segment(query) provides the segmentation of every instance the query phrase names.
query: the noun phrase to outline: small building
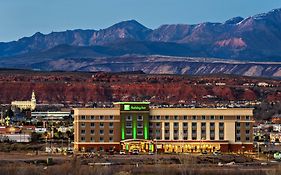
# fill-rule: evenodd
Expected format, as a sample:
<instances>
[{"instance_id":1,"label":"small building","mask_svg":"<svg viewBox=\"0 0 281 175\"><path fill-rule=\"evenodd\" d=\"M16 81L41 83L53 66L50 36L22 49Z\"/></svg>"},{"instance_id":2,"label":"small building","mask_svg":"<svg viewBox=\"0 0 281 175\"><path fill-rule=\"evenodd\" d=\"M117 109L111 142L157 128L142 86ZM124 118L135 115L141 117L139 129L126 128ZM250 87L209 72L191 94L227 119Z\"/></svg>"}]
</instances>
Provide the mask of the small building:
<instances>
[{"instance_id":1,"label":"small building","mask_svg":"<svg viewBox=\"0 0 281 175\"><path fill-rule=\"evenodd\" d=\"M30 109L31 111L35 110L36 106L36 102L35 93L36 92L32 91L32 96L30 101L12 101L11 103L12 109L19 108L21 110L28 110Z\"/></svg>"},{"instance_id":2,"label":"small building","mask_svg":"<svg viewBox=\"0 0 281 175\"><path fill-rule=\"evenodd\" d=\"M276 114L272 116L271 121L272 123L277 124L281 124L281 114Z\"/></svg>"}]
</instances>

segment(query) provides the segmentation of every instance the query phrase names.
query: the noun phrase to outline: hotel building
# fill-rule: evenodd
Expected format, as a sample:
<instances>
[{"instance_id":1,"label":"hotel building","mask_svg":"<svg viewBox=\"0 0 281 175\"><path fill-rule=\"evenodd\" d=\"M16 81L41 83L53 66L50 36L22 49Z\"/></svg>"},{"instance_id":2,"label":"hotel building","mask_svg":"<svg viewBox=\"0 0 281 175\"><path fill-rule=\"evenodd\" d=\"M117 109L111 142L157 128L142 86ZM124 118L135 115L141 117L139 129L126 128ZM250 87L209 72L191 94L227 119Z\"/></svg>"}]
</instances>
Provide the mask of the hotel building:
<instances>
[{"instance_id":1,"label":"hotel building","mask_svg":"<svg viewBox=\"0 0 281 175\"><path fill-rule=\"evenodd\" d=\"M160 152L199 152L206 151L211 152L219 150L225 152L252 151L253 145L253 109L249 108L150 108L149 102L119 102L114 104L114 108L78 108L74 109L74 147L75 151L94 151L125 150L129 152L136 149L143 152L155 151Z\"/></svg>"}]
</instances>

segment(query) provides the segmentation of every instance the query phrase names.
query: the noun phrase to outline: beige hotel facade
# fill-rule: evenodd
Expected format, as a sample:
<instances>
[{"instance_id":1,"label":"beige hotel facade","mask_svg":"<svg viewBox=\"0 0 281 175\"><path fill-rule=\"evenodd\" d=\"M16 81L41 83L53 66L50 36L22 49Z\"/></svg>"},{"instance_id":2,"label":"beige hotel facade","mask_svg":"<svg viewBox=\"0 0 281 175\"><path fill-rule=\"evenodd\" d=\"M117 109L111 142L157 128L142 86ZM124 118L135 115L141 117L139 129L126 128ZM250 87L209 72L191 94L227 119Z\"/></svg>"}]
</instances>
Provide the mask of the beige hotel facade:
<instances>
[{"instance_id":1,"label":"beige hotel facade","mask_svg":"<svg viewBox=\"0 0 281 175\"><path fill-rule=\"evenodd\" d=\"M78 108L74 109L74 147L75 151L108 151L112 150L116 151L123 150L130 152L136 149L142 152L175 152L179 153L190 152L200 152L204 151L211 152L217 151L228 152L237 152L252 151L253 147L253 125L254 121L252 108L153 108L149 106L149 102L116 102L113 108Z\"/></svg>"}]
</instances>

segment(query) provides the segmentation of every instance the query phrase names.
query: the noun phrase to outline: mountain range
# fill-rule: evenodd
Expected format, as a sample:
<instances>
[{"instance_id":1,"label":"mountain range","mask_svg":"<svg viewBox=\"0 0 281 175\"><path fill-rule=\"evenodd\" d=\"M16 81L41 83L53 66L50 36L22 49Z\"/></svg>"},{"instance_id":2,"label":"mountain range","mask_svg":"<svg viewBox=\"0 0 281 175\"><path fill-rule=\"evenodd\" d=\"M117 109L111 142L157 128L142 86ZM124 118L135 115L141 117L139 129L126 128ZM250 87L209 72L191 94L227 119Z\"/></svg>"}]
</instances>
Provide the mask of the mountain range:
<instances>
[{"instance_id":1,"label":"mountain range","mask_svg":"<svg viewBox=\"0 0 281 175\"><path fill-rule=\"evenodd\" d=\"M234 67L238 60L240 64L247 65L248 69L238 74L246 75L253 65L257 73L250 74L254 76L273 76L281 72L281 64L277 63L263 63L266 62L281 62L281 9L276 9L269 12L252 16L247 18L237 17L228 20L223 23L215 23L207 22L193 25L181 24L163 25L156 29L150 29L134 20L123 21L105 29L97 30L69 30L61 32L53 32L49 34L36 33L32 36L22 38L17 41L7 42L0 42L0 67L48 70L84 70L91 71L95 70L108 71L138 70L144 67L150 67L147 73L178 73L197 74L191 71L190 61L204 64L202 68L208 61L209 68L203 74L216 73L233 73L228 69L218 68L223 63L217 64L213 61L217 59L222 59L229 64L229 60ZM162 70L158 67L153 67L150 61L153 57L153 63L156 62L167 68L166 63L169 63L168 71ZM268 69L271 69L270 74L262 73ZM122 69L118 70L116 64L122 65ZM200 62L201 58L206 58L204 62ZM124 67L123 63L131 64ZM252 63L254 62L264 62L262 63ZM183 69L179 71L179 66ZM135 66L138 61L138 67ZM182 61L178 61L180 57ZM160 71L152 71L156 69Z\"/></svg>"}]
</instances>

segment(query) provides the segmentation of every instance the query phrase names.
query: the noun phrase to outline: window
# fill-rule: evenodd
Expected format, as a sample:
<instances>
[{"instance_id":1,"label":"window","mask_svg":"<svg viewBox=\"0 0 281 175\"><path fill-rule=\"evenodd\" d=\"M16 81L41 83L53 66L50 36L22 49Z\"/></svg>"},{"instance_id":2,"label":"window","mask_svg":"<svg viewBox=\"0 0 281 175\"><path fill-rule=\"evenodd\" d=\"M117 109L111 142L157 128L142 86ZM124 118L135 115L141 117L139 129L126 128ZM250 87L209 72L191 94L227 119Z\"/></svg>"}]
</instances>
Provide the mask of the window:
<instances>
[{"instance_id":1,"label":"window","mask_svg":"<svg viewBox=\"0 0 281 175\"><path fill-rule=\"evenodd\" d=\"M214 128L215 127L215 123L213 122L211 122L210 125L211 128Z\"/></svg>"},{"instance_id":2,"label":"window","mask_svg":"<svg viewBox=\"0 0 281 175\"><path fill-rule=\"evenodd\" d=\"M188 140L188 137L186 136L182 138L185 140Z\"/></svg>"},{"instance_id":3,"label":"window","mask_svg":"<svg viewBox=\"0 0 281 175\"><path fill-rule=\"evenodd\" d=\"M99 118L100 120L104 120L104 116L100 116Z\"/></svg>"},{"instance_id":4,"label":"window","mask_svg":"<svg viewBox=\"0 0 281 175\"><path fill-rule=\"evenodd\" d=\"M219 127L221 128L224 127L224 123L219 123Z\"/></svg>"},{"instance_id":5,"label":"window","mask_svg":"<svg viewBox=\"0 0 281 175\"><path fill-rule=\"evenodd\" d=\"M109 118L111 120L115 119L114 118L114 116L110 115Z\"/></svg>"},{"instance_id":6,"label":"window","mask_svg":"<svg viewBox=\"0 0 281 175\"><path fill-rule=\"evenodd\" d=\"M85 123L83 123L85 122L81 123L81 127L85 127Z\"/></svg>"},{"instance_id":7,"label":"window","mask_svg":"<svg viewBox=\"0 0 281 175\"><path fill-rule=\"evenodd\" d=\"M250 130L246 130L246 134L250 134Z\"/></svg>"},{"instance_id":8,"label":"window","mask_svg":"<svg viewBox=\"0 0 281 175\"><path fill-rule=\"evenodd\" d=\"M206 116L202 116L202 120L206 120Z\"/></svg>"},{"instance_id":9,"label":"window","mask_svg":"<svg viewBox=\"0 0 281 175\"><path fill-rule=\"evenodd\" d=\"M178 120L178 116L174 116L174 120Z\"/></svg>"},{"instance_id":10,"label":"window","mask_svg":"<svg viewBox=\"0 0 281 175\"><path fill-rule=\"evenodd\" d=\"M138 116L137 120L140 121L144 120L143 119L143 116L139 115L141 116Z\"/></svg>"},{"instance_id":11,"label":"window","mask_svg":"<svg viewBox=\"0 0 281 175\"><path fill-rule=\"evenodd\" d=\"M169 130L165 130L165 134L169 134Z\"/></svg>"},{"instance_id":12,"label":"window","mask_svg":"<svg viewBox=\"0 0 281 175\"><path fill-rule=\"evenodd\" d=\"M160 130L156 130L156 134L160 134Z\"/></svg>"},{"instance_id":13,"label":"window","mask_svg":"<svg viewBox=\"0 0 281 175\"><path fill-rule=\"evenodd\" d=\"M201 123L201 127L206 127L206 123Z\"/></svg>"},{"instance_id":14,"label":"window","mask_svg":"<svg viewBox=\"0 0 281 175\"><path fill-rule=\"evenodd\" d=\"M137 128L142 128L143 127L143 123L141 122L137 122Z\"/></svg>"},{"instance_id":15,"label":"window","mask_svg":"<svg viewBox=\"0 0 281 175\"><path fill-rule=\"evenodd\" d=\"M126 135L132 135L132 131L130 130L126 130Z\"/></svg>"},{"instance_id":16,"label":"window","mask_svg":"<svg viewBox=\"0 0 281 175\"><path fill-rule=\"evenodd\" d=\"M110 122L109 125L110 128L113 128L114 125L113 122Z\"/></svg>"},{"instance_id":17,"label":"window","mask_svg":"<svg viewBox=\"0 0 281 175\"><path fill-rule=\"evenodd\" d=\"M241 120L241 116L237 116L236 118L237 120Z\"/></svg>"},{"instance_id":18,"label":"window","mask_svg":"<svg viewBox=\"0 0 281 175\"><path fill-rule=\"evenodd\" d=\"M196 120L197 117L196 116L192 116L192 120Z\"/></svg>"},{"instance_id":19,"label":"window","mask_svg":"<svg viewBox=\"0 0 281 175\"><path fill-rule=\"evenodd\" d=\"M90 134L94 134L94 130L89 131L92 133Z\"/></svg>"},{"instance_id":20,"label":"window","mask_svg":"<svg viewBox=\"0 0 281 175\"><path fill-rule=\"evenodd\" d=\"M104 141L104 138L102 137L100 137L99 141L102 142Z\"/></svg>"},{"instance_id":21,"label":"window","mask_svg":"<svg viewBox=\"0 0 281 175\"><path fill-rule=\"evenodd\" d=\"M169 136L165 136L165 140L169 140Z\"/></svg>"},{"instance_id":22,"label":"window","mask_svg":"<svg viewBox=\"0 0 281 175\"><path fill-rule=\"evenodd\" d=\"M174 140L178 140L178 137L176 136L175 135Z\"/></svg>"},{"instance_id":23,"label":"window","mask_svg":"<svg viewBox=\"0 0 281 175\"><path fill-rule=\"evenodd\" d=\"M100 130L100 133L101 135L104 134L104 130Z\"/></svg>"},{"instance_id":24,"label":"window","mask_svg":"<svg viewBox=\"0 0 281 175\"><path fill-rule=\"evenodd\" d=\"M149 126L152 127L153 125L153 123L149 122Z\"/></svg>"},{"instance_id":25,"label":"window","mask_svg":"<svg viewBox=\"0 0 281 175\"><path fill-rule=\"evenodd\" d=\"M185 121L186 119L187 121L187 116L186 115L183 117Z\"/></svg>"},{"instance_id":26,"label":"window","mask_svg":"<svg viewBox=\"0 0 281 175\"><path fill-rule=\"evenodd\" d=\"M149 116L149 119L152 120L154 118L151 116Z\"/></svg>"},{"instance_id":27,"label":"window","mask_svg":"<svg viewBox=\"0 0 281 175\"><path fill-rule=\"evenodd\" d=\"M113 142L113 137L109 137L109 142Z\"/></svg>"},{"instance_id":28,"label":"window","mask_svg":"<svg viewBox=\"0 0 281 175\"><path fill-rule=\"evenodd\" d=\"M246 116L246 120L250 120L250 116Z\"/></svg>"},{"instance_id":29,"label":"window","mask_svg":"<svg viewBox=\"0 0 281 175\"><path fill-rule=\"evenodd\" d=\"M132 122L126 122L126 128L132 128Z\"/></svg>"},{"instance_id":30,"label":"window","mask_svg":"<svg viewBox=\"0 0 281 175\"><path fill-rule=\"evenodd\" d=\"M197 127L197 123L193 122L192 125L193 129L195 127Z\"/></svg>"},{"instance_id":31,"label":"window","mask_svg":"<svg viewBox=\"0 0 281 175\"><path fill-rule=\"evenodd\" d=\"M188 123L186 122L184 122L183 125L183 127L188 127Z\"/></svg>"},{"instance_id":32,"label":"window","mask_svg":"<svg viewBox=\"0 0 281 175\"><path fill-rule=\"evenodd\" d=\"M174 125L174 127L178 127L179 126L178 122L175 122Z\"/></svg>"},{"instance_id":33,"label":"window","mask_svg":"<svg viewBox=\"0 0 281 175\"><path fill-rule=\"evenodd\" d=\"M131 121L132 120L132 116L127 116L126 119L127 121Z\"/></svg>"},{"instance_id":34,"label":"window","mask_svg":"<svg viewBox=\"0 0 281 175\"><path fill-rule=\"evenodd\" d=\"M165 120L169 120L169 116L165 116Z\"/></svg>"},{"instance_id":35,"label":"window","mask_svg":"<svg viewBox=\"0 0 281 175\"><path fill-rule=\"evenodd\" d=\"M248 127L250 126L250 123L248 122L245 123L247 128Z\"/></svg>"},{"instance_id":36,"label":"window","mask_svg":"<svg viewBox=\"0 0 281 175\"><path fill-rule=\"evenodd\" d=\"M215 137L211 135L210 138L210 140L215 140Z\"/></svg>"},{"instance_id":37,"label":"window","mask_svg":"<svg viewBox=\"0 0 281 175\"><path fill-rule=\"evenodd\" d=\"M220 121L221 120L224 120L224 116L219 116Z\"/></svg>"},{"instance_id":38,"label":"window","mask_svg":"<svg viewBox=\"0 0 281 175\"><path fill-rule=\"evenodd\" d=\"M160 120L160 116L156 116L156 119L159 120Z\"/></svg>"},{"instance_id":39,"label":"window","mask_svg":"<svg viewBox=\"0 0 281 175\"><path fill-rule=\"evenodd\" d=\"M113 134L114 131L113 130L109 130L109 134Z\"/></svg>"},{"instance_id":40,"label":"window","mask_svg":"<svg viewBox=\"0 0 281 175\"><path fill-rule=\"evenodd\" d=\"M160 140L160 136L157 136L156 139L159 140Z\"/></svg>"},{"instance_id":41,"label":"window","mask_svg":"<svg viewBox=\"0 0 281 175\"><path fill-rule=\"evenodd\" d=\"M215 116L210 116L210 120L214 120L215 118Z\"/></svg>"},{"instance_id":42,"label":"window","mask_svg":"<svg viewBox=\"0 0 281 175\"><path fill-rule=\"evenodd\" d=\"M237 128L239 128L240 127L240 123L236 123Z\"/></svg>"},{"instance_id":43,"label":"window","mask_svg":"<svg viewBox=\"0 0 281 175\"><path fill-rule=\"evenodd\" d=\"M220 135L219 138L219 140L224 140L224 135Z\"/></svg>"},{"instance_id":44,"label":"window","mask_svg":"<svg viewBox=\"0 0 281 175\"><path fill-rule=\"evenodd\" d=\"M81 137L81 141L85 141L85 137Z\"/></svg>"},{"instance_id":45,"label":"window","mask_svg":"<svg viewBox=\"0 0 281 175\"><path fill-rule=\"evenodd\" d=\"M104 123L100 123L100 128L103 128L104 127Z\"/></svg>"},{"instance_id":46,"label":"window","mask_svg":"<svg viewBox=\"0 0 281 175\"><path fill-rule=\"evenodd\" d=\"M86 118L87 117L83 115L82 117L81 115L81 120L85 120Z\"/></svg>"},{"instance_id":47,"label":"window","mask_svg":"<svg viewBox=\"0 0 281 175\"><path fill-rule=\"evenodd\" d=\"M95 120L95 116L91 116L91 120Z\"/></svg>"},{"instance_id":48,"label":"window","mask_svg":"<svg viewBox=\"0 0 281 175\"><path fill-rule=\"evenodd\" d=\"M246 141L250 141L250 137L247 136L246 139Z\"/></svg>"},{"instance_id":49,"label":"window","mask_svg":"<svg viewBox=\"0 0 281 175\"><path fill-rule=\"evenodd\" d=\"M197 134L197 130L192 130L192 135L196 135Z\"/></svg>"},{"instance_id":50,"label":"window","mask_svg":"<svg viewBox=\"0 0 281 175\"><path fill-rule=\"evenodd\" d=\"M237 136L236 141L240 141L241 139L242 138L238 137Z\"/></svg>"},{"instance_id":51,"label":"window","mask_svg":"<svg viewBox=\"0 0 281 175\"><path fill-rule=\"evenodd\" d=\"M92 138L91 136L90 141L93 142L94 140L93 136Z\"/></svg>"},{"instance_id":52,"label":"window","mask_svg":"<svg viewBox=\"0 0 281 175\"><path fill-rule=\"evenodd\" d=\"M85 130L81 130L81 134L85 134Z\"/></svg>"},{"instance_id":53,"label":"window","mask_svg":"<svg viewBox=\"0 0 281 175\"><path fill-rule=\"evenodd\" d=\"M170 125L167 121L165 124L165 127L169 127Z\"/></svg>"},{"instance_id":54,"label":"window","mask_svg":"<svg viewBox=\"0 0 281 175\"><path fill-rule=\"evenodd\" d=\"M138 130L137 135L143 135L143 131L142 130Z\"/></svg>"},{"instance_id":55,"label":"window","mask_svg":"<svg viewBox=\"0 0 281 175\"><path fill-rule=\"evenodd\" d=\"M240 134L240 130L236 130L236 133L239 134Z\"/></svg>"},{"instance_id":56,"label":"window","mask_svg":"<svg viewBox=\"0 0 281 175\"><path fill-rule=\"evenodd\" d=\"M188 130L183 130L183 133L186 134L188 133Z\"/></svg>"},{"instance_id":57,"label":"window","mask_svg":"<svg viewBox=\"0 0 281 175\"><path fill-rule=\"evenodd\" d=\"M160 123L156 123L156 127L159 128L160 128Z\"/></svg>"},{"instance_id":58,"label":"window","mask_svg":"<svg viewBox=\"0 0 281 175\"><path fill-rule=\"evenodd\" d=\"M178 134L178 130L174 130L174 134Z\"/></svg>"},{"instance_id":59,"label":"window","mask_svg":"<svg viewBox=\"0 0 281 175\"><path fill-rule=\"evenodd\" d=\"M95 127L95 123L91 123L90 125L91 127Z\"/></svg>"}]
</instances>

